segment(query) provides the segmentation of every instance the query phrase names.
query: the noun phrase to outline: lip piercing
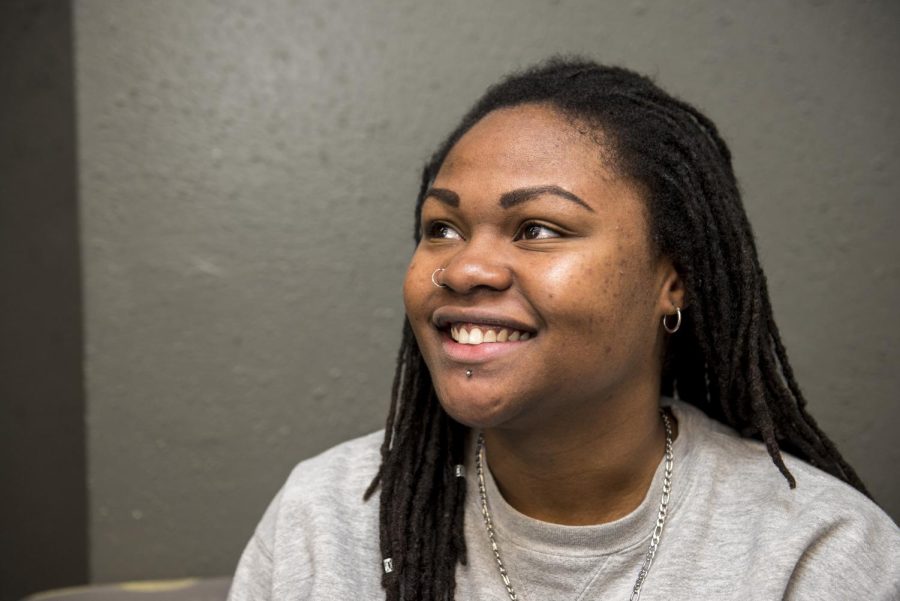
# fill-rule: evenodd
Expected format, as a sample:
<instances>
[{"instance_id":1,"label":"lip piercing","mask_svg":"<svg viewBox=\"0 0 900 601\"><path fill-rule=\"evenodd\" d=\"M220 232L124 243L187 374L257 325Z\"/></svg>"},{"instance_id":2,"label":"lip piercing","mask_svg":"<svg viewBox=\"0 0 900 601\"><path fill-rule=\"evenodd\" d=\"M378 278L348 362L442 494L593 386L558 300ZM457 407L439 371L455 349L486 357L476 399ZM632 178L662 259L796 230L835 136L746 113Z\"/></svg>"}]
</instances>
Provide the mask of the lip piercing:
<instances>
[{"instance_id":1,"label":"lip piercing","mask_svg":"<svg viewBox=\"0 0 900 601\"><path fill-rule=\"evenodd\" d=\"M473 374L473 372L471 369L467 369L465 373L465 374L467 378L471 378Z\"/></svg>"},{"instance_id":2,"label":"lip piercing","mask_svg":"<svg viewBox=\"0 0 900 601\"><path fill-rule=\"evenodd\" d=\"M445 271L445 268L439 267L431 274L431 281L435 287L441 288L445 288L449 287L446 284L438 283L436 277L439 272Z\"/></svg>"}]
</instances>

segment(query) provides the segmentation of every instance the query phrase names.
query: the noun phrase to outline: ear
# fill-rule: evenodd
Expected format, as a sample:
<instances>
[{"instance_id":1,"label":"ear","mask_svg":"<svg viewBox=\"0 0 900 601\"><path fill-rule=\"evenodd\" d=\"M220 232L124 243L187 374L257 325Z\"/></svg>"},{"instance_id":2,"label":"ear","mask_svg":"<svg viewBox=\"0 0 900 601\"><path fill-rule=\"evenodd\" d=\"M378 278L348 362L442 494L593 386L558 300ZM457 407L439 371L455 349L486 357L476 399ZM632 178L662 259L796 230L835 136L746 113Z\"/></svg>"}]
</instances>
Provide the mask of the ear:
<instances>
[{"instance_id":1,"label":"ear","mask_svg":"<svg viewBox=\"0 0 900 601\"><path fill-rule=\"evenodd\" d=\"M660 263L660 280L661 284L659 289L658 310L660 316L675 314L676 309L684 309L686 295L683 280L670 259L663 259Z\"/></svg>"}]
</instances>

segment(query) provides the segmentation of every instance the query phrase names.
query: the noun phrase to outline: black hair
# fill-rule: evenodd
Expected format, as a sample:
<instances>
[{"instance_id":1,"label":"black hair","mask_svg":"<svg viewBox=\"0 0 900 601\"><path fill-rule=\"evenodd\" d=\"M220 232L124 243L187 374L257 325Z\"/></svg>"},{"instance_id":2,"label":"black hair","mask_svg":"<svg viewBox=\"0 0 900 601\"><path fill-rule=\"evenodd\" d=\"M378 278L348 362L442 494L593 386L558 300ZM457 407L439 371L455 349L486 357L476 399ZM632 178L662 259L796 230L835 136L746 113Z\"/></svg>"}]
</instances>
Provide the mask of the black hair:
<instances>
[{"instance_id":1,"label":"black hair","mask_svg":"<svg viewBox=\"0 0 900 601\"><path fill-rule=\"evenodd\" d=\"M731 426L743 436L760 439L790 487L797 485L781 456L784 449L868 494L859 478L808 413L775 322L765 280L731 164L731 153L712 122L695 108L661 90L649 79L624 68L605 66L580 58L554 58L533 68L511 75L488 90L425 165L416 206L415 237L419 242L422 200L455 142L487 114L498 109L527 104L546 105L589 130L612 157L616 173L636 183L645 195L653 247L672 261L684 284L686 293L682 327L667 343L661 378L661 392L696 405L713 418ZM456 565L467 563L463 530L465 480L454 476L454 464L463 463L467 428L454 421L441 407L408 320L404 326L381 455L383 461L366 494L366 500L380 487L380 547L384 558L391 557L394 570L384 573L382 582L388 601L454 598Z\"/></svg>"}]
</instances>

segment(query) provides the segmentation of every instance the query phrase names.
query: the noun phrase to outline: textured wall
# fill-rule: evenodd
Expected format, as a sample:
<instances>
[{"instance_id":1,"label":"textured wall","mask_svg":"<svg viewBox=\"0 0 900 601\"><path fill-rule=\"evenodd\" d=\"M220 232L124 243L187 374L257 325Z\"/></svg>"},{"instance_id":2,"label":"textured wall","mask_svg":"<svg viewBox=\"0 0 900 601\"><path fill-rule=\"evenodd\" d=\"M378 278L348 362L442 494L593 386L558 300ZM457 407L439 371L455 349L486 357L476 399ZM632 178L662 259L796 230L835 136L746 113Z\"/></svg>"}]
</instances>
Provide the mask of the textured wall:
<instances>
[{"instance_id":1,"label":"textured wall","mask_svg":"<svg viewBox=\"0 0 900 601\"><path fill-rule=\"evenodd\" d=\"M60 0L8 0L0 3L0 601L14 601L40 589L86 582L88 575L86 514L87 510L81 297L79 258L73 52L71 30L71 2Z\"/></svg>"},{"instance_id":2,"label":"textured wall","mask_svg":"<svg viewBox=\"0 0 900 601\"><path fill-rule=\"evenodd\" d=\"M485 87L506 71L560 51L578 52L654 74L664 86L705 108L731 142L788 347L815 412L895 516L900 515L900 493L893 469L900 460L893 432L898 423L896 352L900 332L893 314L900 293L895 227L900 179L898 6L891 2L622 2L570 1L424 2L420 0L216 2L80 0L76 17L83 243L85 266L92 577L99 579L228 573L260 513L293 463L348 437L375 429L382 423L401 320L400 284L411 247L411 209L420 163Z\"/></svg>"}]
</instances>

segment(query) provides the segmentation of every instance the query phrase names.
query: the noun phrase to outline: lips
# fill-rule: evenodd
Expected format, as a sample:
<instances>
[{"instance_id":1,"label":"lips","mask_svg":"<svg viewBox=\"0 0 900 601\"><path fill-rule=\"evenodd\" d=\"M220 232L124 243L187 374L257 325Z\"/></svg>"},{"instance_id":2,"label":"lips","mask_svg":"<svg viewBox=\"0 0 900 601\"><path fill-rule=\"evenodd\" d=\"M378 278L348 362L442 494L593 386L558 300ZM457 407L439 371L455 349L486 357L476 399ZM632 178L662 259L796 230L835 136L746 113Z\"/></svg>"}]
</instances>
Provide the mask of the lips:
<instances>
[{"instance_id":1,"label":"lips","mask_svg":"<svg viewBox=\"0 0 900 601\"><path fill-rule=\"evenodd\" d=\"M520 335L512 341L521 338L523 334L529 334L526 338L535 336L538 329L524 321L503 313L482 309L447 307L440 307L432 313L432 324L440 330L450 332L455 328L457 332L455 340L459 338L463 329L470 340L472 331L477 329L482 337L482 342L489 331L493 331L498 340L503 329L507 330L507 341L516 331Z\"/></svg>"},{"instance_id":2,"label":"lips","mask_svg":"<svg viewBox=\"0 0 900 601\"><path fill-rule=\"evenodd\" d=\"M432 324L440 333L443 352L446 358L452 361L465 364L482 364L518 352L517 350L531 345L529 341L538 336L538 329L527 322L511 316L510 312L502 312L480 308L441 307L432 313Z\"/></svg>"}]
</instances>

